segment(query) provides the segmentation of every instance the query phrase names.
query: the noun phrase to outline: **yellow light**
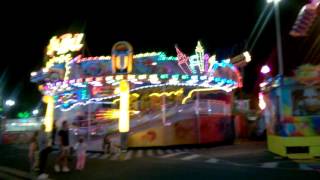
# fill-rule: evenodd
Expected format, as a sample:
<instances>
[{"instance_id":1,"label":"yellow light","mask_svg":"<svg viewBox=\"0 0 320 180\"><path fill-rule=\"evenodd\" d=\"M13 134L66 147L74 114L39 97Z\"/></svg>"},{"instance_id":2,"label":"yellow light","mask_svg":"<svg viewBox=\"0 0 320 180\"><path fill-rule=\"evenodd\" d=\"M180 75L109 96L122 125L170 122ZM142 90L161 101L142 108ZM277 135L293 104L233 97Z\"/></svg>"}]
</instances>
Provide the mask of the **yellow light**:
<instances>
[{"instance_id":1,"label":"yellow light","mask_svg":"<svg viewBox=\"0 0 320 180\"><path fill-rule=\"evenodd\" d=\"M52 96L43 96L43 102L47 104L46 113L44 118L44 122L45 126L46 127L45 132L51 132L52 130L53 123L54 117L54 100Z\"/></svg>"},{"instance_id":2,"label":"yellow light","mask_svg":"<svg viewBox=\"0 0 320 180\"><path fill-rule=\"evenodd\" d=\"M72 58L71 54L64 54L66 55L55 56L51 58L46 62L46 67L44 67L48 69L51 68L54 64L55 63L64 63L70 61Z\"/></svg>"},{"instance_id":3,"label":"yellow light","mask_svg":"<svg viewBox=\"0 0 320 180\"><path fill-rule=\"evenodd\" d=\"M57 36L52 37L47 48L47 55L52 56L56 53L58 55L64 54L70 51L72 51L70 52L79 51L83 46L83 44L81 42L83 38L84 34L83 33L77 34L73 34L69 33L63 35L58 38Z\"/></svg>"},{"instance_id":4,"label":"yellow light","mask_svg":"<svg viewBox=\"0 0 320 180\"><path fill-rule=\"evenodd\" d=\"M116 75L115 79L118 80L122 80L123 79L123 75Z\"/></svg>"},{"instance_id":5,"label":"yellow light","mask_svg":"<svg viewBox=\"0 0 320 180\"><path fill-rule=\"evenodd\" d=\"M120 117L120 113L119 109L108 109L110 110L100 112L99 111L96 115L97 118L102 119L112 120L117 119ZM140 111L132 110L129 111L130 115L135 115L140 113Z\"/></svg>"},{"instance_id":6,"label":"yellow light","mask_svg":"<svg viewBox=\"0 0 320 180\"><path fill-rule=\"evenodd\" d=\"M143 80L147 78L147 75L145 74L141 75L139 75L138 78L139 80Z\"/></svg>"},{"instance_id":7,"label":"yellow light","mask_svg":"<svg viewBox=\"0 0 320 180\"><path fill-rule=\"evenodd\" d=\"M145 53L137 54L132 57L136 58L140 58L154 56L156 56L160 53L158 52L152 52L148 53Z\"/></svg>"},{"instance_id":8,"label":"yellow light","mask_svg":"<svg viewBox=\"0 0 320 180\"><path fill-rule=\"evenodd\" d=\"M121 88L117 87L115 88L113 93L116 95L120 93L120 89Z\"/></svg>"},{"instance_id":9,"label":"yellow light","mask_svg":"<svg viewBox=\"0 0 320 180\"><path fill-rule=\"evenodd\" d=\"M166 96L177 95L182 94L184 91L182 87L181 89L180 89L176 91L167 92L157 93L153 93L149 95L150 97L155 96L160 97L164 95Z\"/></svg>"},{"instance_id":10,"label":"yellow light","mask_svg":"<svg viewBox=\"0 0 320 180\"><path fill-rule=\"evenodd\" d=\"M231 91L233 89L224 89L221 87L214 87L212 88L207 88L195 89L191 90L188 94L188 96L187 96L182 100L182 104L185 104L187 100L191 98L194 91L195 92L199 92L210 91L219 90L223 90L227 92Z\"/></svg>"},{"instance_id":11,"label":"yellow light","mask_svg":"<svg viewBox=\"0 0 320 180\"><path fill-rule=\"evenodd\" d=\"M128 80L132 80L135 79L135 75L129 74L127 77Z\"/></svg>"},{"instance_id":12,"label":"yellow light","mask_svg":"<svg viewBox=\"0 0 320 180\"><path fill-rule=\"evenodd\" d=\"M130 90L129 84L127 80L121 80L119 85L120 93L120 112L121 116L119 118L119 132L129 132L129 88Z\"/></svg>"},{"instance_id":13,"label":"yellow light","mask_svg":"<svg viewBox=\"0 0 320 180\"><path fill-rule=\"evenodd\" d=\"M120 98L113 100L112 103L115 104L120 101Z\"/></svg>"}]
</instances>

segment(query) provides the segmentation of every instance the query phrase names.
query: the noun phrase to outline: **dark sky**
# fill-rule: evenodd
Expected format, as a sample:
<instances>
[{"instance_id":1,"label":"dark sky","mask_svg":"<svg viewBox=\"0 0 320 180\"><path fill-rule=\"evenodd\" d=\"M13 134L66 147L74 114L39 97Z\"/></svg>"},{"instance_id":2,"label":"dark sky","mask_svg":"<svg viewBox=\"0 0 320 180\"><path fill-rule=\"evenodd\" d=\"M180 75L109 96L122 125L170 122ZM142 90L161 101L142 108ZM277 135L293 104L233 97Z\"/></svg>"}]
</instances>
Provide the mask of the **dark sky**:
<instances>
[{"instance_id":1,"label":"dark sky","mask_svg":"<svg viewBox=\"0 0 320 180\"><path fill-rule=\"evenodd\" d=\"M247 0L213 1L209 2L197 0L197 1L180 3L171 1L147 1L144 6L136 1L130 3L123 1L112 3L96 4L92 3L68 4L56 2L50 5L15 4L4 6L8 11L1 11L2 43L0 69L5 78L2 79L3 97L16 96L19 105L16 109L23 110L31 110L40 100L40 94L37 90L37 86L29 82L30 72L43 66L44 50L51 36L68 32L84 32L86 36L86 48L84 54L89 55L109 55L112 45L119 40L129 41L133 46L135 52L158 51L164 51L171 55L175 55L174 45L178 44L181 49L188 54L193 52L199 38L209 53L217 53L220 58L231 56L241 52L258 17L266 5L265 0ZM259 67L270 59L275 46L274 20L271 18L252 52L253 60L245 69L245 90L250 92L256 84ZM280 7L284 43L285 58L286 66L286 72L290 73L301 60L298 56L292 55L291 51L301 42L288 37L288 33L300 8L308 1L305 0L284 0Z\"/></svg>"}]
</instances>

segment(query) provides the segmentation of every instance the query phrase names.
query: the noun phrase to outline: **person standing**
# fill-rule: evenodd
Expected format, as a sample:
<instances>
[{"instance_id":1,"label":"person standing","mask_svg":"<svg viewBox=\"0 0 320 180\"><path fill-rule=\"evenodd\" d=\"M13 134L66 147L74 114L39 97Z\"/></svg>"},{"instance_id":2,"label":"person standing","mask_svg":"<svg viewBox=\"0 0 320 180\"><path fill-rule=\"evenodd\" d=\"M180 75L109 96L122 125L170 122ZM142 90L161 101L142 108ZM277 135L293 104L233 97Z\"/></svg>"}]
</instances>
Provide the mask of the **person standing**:
<instances>
[{"instance_id":1,"label":"person standing","mask_svg":"<svg viewBox=\"0 0 320 180\"><path fill-rule=\"evenodd\" d=\"M46 125L42 124L38 135L38 145L40 158L39 161L39 174L38 179L46 179L48 178L48 174L45 173L46 165L48 156L51 150L51 144L49 140L45 131L45 126Z\"/></svg>"},{"instance_id":2,"label":"person standing","mask_svg":"<svg viewBox=\"0 0 320 180\"><path fill-rule=\"evenodd\" d=\"M111 144L108 134L106 134L103 139L103 141L102 148L105 154L106 154L110 153L111 145Z\"/></svg>"},{"instance_id":3,"label":"person standing","mask_svg":"<svg viewBox=\"0 0 320 180\"><path fill-rule=\"evenodd\" d=\"M74 148L75 148L77 157L76 169L79 170L83 170L83 169L85 165L86 158L87 144L85 143L83 138L81 137L80 137Z\"/></svg>"},{"instance_id":4,"label":"person standing","mask_svg":"<svg viewBox=\"0 0 320 180\"><path fill-rule=\"evenodd\" d=\"M38 136L39 132L37 131L36 131L31 138L31 140L29 146L29 151L28 155L30 164L30 170L32 171L36 171L38 167L39 161L38 143Z\"/></svg>"},{"instance_id":5,"label":"person standing","mask_svg":"<svg viewBox=\"0 0 320 180\"><path fill-rule=\"evenodd\" d=\"M63 121L62 124L62 128L58 133L60 145L60 153L56 163L54 167L54 169L56 172L60 172L60 167L62 167L62 172L68 172L70 171L68 167L68 157L70 152L69 141L69 132L68 125L67 121Z\"/></svg>"},{"instance_id":6,"label":"person standing","mask_svg":"<svg viewBox=\"0 0 320 180\"><path fill-rule=\"evenodd\" d=\"M56 121L54 121L53 126L51 137L52 141L52 146L56 145L55 144L55 140L57 128L56 125Z\"/></svg>"}]
</instances>

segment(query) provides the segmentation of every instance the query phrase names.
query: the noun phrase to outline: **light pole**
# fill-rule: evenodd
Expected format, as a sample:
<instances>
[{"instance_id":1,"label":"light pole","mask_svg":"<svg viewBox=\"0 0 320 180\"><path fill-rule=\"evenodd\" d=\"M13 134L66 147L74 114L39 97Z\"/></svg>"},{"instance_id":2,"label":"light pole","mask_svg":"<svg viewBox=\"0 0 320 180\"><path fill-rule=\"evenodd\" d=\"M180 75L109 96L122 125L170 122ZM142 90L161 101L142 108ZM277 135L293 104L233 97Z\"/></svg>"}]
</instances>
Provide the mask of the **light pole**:
<instances>
[{"instance_id":1,"label":"light pole","mask_svg":"<svg viewBox=\"0 0 320 180\"><path fill-rule=\"evenodd\" d=\"M281 34L280 19L279 8L279 4L281 0L267 0L267 3L272 3L274 4L275 14L275 22L276 32L277 50L278 68L278 73L280 78L279 89L279 97L278 101L279 107L279 118L281 122L283 120L282 103L282 95L283 77L284 74L283 69L283 62L282 47Z\"/></svg>"},{"instance_id":2,"label":"light pole","mask_svg":"<svg viewBox=\"0 0 320 180\"><path fill-rule=\"evenodd\" d=\"M282 47L281 34L280 19L279 8L279 4L281 0L267 0L268 3L272 3L274 4L275 12L275 21L276 33L277 45L277 49L278 67L278 72L280 76L283 76L283 62Z\"/></svg>"}]
</instances>

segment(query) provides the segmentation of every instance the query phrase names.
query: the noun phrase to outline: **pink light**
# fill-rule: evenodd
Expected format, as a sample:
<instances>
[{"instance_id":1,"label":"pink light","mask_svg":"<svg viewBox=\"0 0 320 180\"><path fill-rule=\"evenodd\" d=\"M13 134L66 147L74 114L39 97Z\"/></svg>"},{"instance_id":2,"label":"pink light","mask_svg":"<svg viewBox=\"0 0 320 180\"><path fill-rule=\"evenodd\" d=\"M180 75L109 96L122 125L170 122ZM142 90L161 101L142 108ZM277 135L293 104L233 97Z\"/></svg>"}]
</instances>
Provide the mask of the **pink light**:
<instances>
[{"instance_id":1,"label":"pink light","mask_svg":"<svg viewBox=\"0 0 320 180\"><path fill-rule=\"evenodd\" d=\"M262 74L266 74L270 72L270 69L268 65L264 65L264 67L263 65L260 71Z\"/></svg>"}]
</instances>

